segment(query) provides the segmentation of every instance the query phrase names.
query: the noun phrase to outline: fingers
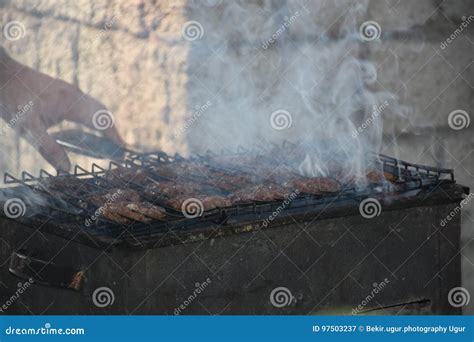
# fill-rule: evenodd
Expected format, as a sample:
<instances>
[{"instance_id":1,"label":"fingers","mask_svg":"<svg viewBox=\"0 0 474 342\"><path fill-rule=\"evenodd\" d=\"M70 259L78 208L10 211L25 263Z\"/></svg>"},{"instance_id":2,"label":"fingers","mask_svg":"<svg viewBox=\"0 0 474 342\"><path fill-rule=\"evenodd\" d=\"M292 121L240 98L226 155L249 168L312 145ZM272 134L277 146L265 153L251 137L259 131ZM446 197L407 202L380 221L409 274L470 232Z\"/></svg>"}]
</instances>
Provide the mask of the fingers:
<instances>
[{"instance_id":1,"label":"fingers","mask_svg":"<svg viewBox=\"0 0 474 342\"><path fill-rule=\"evenodd\" d=\"M70 104L69 108L66 109L66 113L67 119L87 126L102 133L106 137L118 144L124 145L124 143L115 126L115 119L112 113L100 102L88 95L83 93L79 90L74 89L72 92L75 99L74 101L69 100Z\"/></svg>"},{"instance_id":2,"label":"fingers","mask_svg":"<svg viewBox=\"0 0 474 342\"><path fill-rule=\"evenodd\" d=\"M58 171L59 170L67 172L71 169L71 164L69 159L64 149L47 133L46 128L40 123L33 128L28 129L24 135L27 140L35 147L45 160L55 167Z\"/></svg>"}]
</instances>

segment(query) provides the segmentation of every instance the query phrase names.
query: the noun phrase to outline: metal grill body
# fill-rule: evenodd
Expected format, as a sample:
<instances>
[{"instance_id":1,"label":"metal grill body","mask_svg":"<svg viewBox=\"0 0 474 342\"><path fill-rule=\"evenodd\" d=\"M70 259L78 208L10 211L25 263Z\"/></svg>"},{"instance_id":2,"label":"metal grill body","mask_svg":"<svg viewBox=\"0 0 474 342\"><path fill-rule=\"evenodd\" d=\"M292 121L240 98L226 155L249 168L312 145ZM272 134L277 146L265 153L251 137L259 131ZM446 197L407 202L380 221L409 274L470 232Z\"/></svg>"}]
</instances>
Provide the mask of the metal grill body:
<instances>
[{"instance_id":1,"label":"metal grill body","mask_svg":"<svg viewBox=\"0 0 474 342\"><path fill-rule=\"evenodd\" d=\"M70 203L48 203L47 214L44 208L15 220L0 218L1 257L4 289L0 291L1 301L5 302L16 291L20 277L34 279L34 284L5 311L10 314L46 313L51 314L349 314L377 313L384 314L458 314L460 310L449 305L447 294L450 289L461 284L459 250L460 218L458 214L444 226L439 225L459 204L467 189L455 184L452 171L421 167L387 158L385 167L394 169L404 177L397 190L376 188L362 191L347 189L330 196L301 196L294 200L271 221L264 222L282 203L259 203L216 210L200 218L189 220L178 216L167 221L132 225L126 229L101 219L92 227L84 227L84 218L91 214ZM19 186L1 190L8 196L28 195L37 179L24 173L20 179L7 177L9 181L23 183ZM383 206L380 215L370 219L360 216L359 203L367 197L377 198ZM104 308L95 306L92 298L94 290L104 286L112 289L115 299L113 304ZM79 177L98 186L103 170L95 166L91 172L76 168L75 174L63 177ZM291 294L290 301L283 306L272 303L271 294L276 288L286 288ZM192 297L196 287L209 279L209 284L196 298ZM153 155L140 160L142 168L153 162ZM383 282L387 284L373 297L373 290ZM132 158L129 165L136 165L137 159Z\"/></svg>"}]
</instances>

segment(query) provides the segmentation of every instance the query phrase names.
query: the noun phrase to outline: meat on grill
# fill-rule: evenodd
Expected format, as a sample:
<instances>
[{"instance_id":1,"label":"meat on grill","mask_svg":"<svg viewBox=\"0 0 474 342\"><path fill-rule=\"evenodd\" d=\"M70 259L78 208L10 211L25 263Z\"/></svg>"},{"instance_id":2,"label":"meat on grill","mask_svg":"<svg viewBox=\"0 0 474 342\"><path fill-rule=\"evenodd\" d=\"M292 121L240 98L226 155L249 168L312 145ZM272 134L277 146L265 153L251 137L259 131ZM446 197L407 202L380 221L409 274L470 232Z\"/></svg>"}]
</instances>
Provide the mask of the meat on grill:
<instances>
[{"instance_id":1,"label":"meat on grill","mask_svg":"<svg viewBox=\"0 0 474 342\"><path fill-rule=\"evenodd\" d=\"M164 219L166 217L166 213L165 209L147 202L135 202L127 204L127 208L134 212L136 212L144 215L148 217L153 219L160 220Z\"/></svg>"},{"instance_id":2,"label":"meat on grill","mask_svg":"<svg viewBox=\"0 0 474 342\"><path fill-rule=\"evenodd\" d=\"M201 191L201 187L195 183L187 182L181 182L179 183L171 181L154 181L154 182L147 184L144 190L145 196L154 200L161 197L169 197L167 198L178 196L197 193Z\"/></svg>"},{"instance_id":3,"label":"meat on grill","mask_svg":"<svg viewBox=\"0 0 474 342\"><path fill-rule=\"evenodd\" d=\"M190 162L180 162L173 166L169 164L165 164L151 167L151 170L160 176L180 183L193 181L208 185L217 189L229 192L254 184L258 180L254 176L242 173L236 175L219 170L208 166Z\"/></svg>"},{"instance_id":4,"label":"meat on grill","mask_svg":"<svg viewBox=\"0 0 474 342\"><path fill-rule=\"evenodd\" d=\"M151 166L150 169L156 174L162 177L174 180L184 177L186 178L199 177L207 177L211 175L214 171L209 168L208 166L188 161L183 161L170 164L165 163L157 165Z\"/></svg>"},{"instance_id":5,"label":"meat on grill","mask_svg":"<svg viewBox=\"0 0 474 342\"><path fill-rule=\"evenodd\" d=\"M94 194L86 197L85 201L98 207L97 211L100 216L119 223L125 224L130 222L130 220L142 222L148 222L152 219L161 220L165 218L166 214L165 210L161 207L142 200L139 193L130 189L122 189L113 189L103 192Z\"/></svg>"},{"instance_id":6,"label":"meat on grill","mask_svg":"<svg viewBox=\"0 0 474 342\"><path fill-rule=\"evenodd\" d=\"M302 193L315 194L321 194L327 192L337 192L341 190L341 187L339 183L333 179L328 177L316 177L312 178L299 176L301 177L294 177L288 181L284 183L286 187L297 190Z\"/></svg>"},{"instance_id":7,"label":"meat on grill","mask_svg":"<svg viewBox=\"0 0 474 342\"><path fill-rule=\"evenodd\" d=\"M176 165L177 163L173 164L162 164L154 166L151 166L151 171L158 176L172 180L179 178L179 174L178 171L179 171Z\"/></svg>"},{"instance_id":8,"label":"meat on grill","mask_svg":"<svg viewBox=\"0 0 474 342\"><path fill-rule=\"evenodd\" d=\"M258 155L252 154L245 154L243 155L223 155L209 156L208 159L211 164L231 170L240 170L238 171L246 170L250 170L254 169L256 165L260 164L262 161L262 157Z\"/></svg>"},{"instance_id":9,"label":"meat on grill","mask_svg":"<svg viewBox=\"0 0 474 342\"><path fill-rule=\"evenodd\" d=\"M93 204L99 207L106 205L108 203L112 203L135 202L140 201L140 195L137 191L130 189L115 188L107 190L93 193L85 197L85 201Z\"/></svg>"},{"instance_id":10,"label":"meat on grill","mask_svg":"<svg viewBox=\"0 0 474 342\"><path fill-rule=\"evenodd\" d=\"M131 168L120 167L113 169L106 172L103 178L106 180L109 185L117 187L126 187L131 185L129 184L145 184L152 181L148 174L144 169L136 168Z\"/></svg>"},{"instance_id":11,"label":"meat on grill","mask_svg":"<svg viewBox=\"0 0 474 342\"><path fill-rule=\"evenodd\" d=\"M106 219L110 221L115 222L121 224L127 224L131 223L131 220L125 217L120 215L119 211L112 207L108 207L101 210L100 215L101 216Z\"/></svg>"},{"instance_id":12,"label":"meat on grill","mask_svg":"<svg viewBox=\"0 0 474 342\"><path fill-rule=\"evenodd\" d=\"M396 182L398 177L395 175L386 171L383 172L374 170L369 172L366 174L368 181L372 183L383 183L385 180L391 182Z\"/></svg>"},{"instance_id":13,"label":"meat on grill","mask_svg":"<svg viewBox=\"0 0 474 342\"><path fill-rule=\"evenodd\" d=\"M165 204L174 209L178 211L187 212L190 210L195 210L202 211L211 210L217 208L221 208L228 207L232 205L232 201L228 198L220 196L199 196L193 197L183 196L172 198L165 201Z\"/></svg>"},{"instance_id":14,"label":"meat on grill","mask_svg":"<svg viewBox=\"0 0 474 342\"><path fill-rule=\"evenodd\" d=\"M80 197L82 193L89 193L96 190L96 187L90 183L83 181L85 180L73 177L66 176L62 177L53 177L42 179L35 187L39 190L44 190L49 192L60 197L63 195L67 195L76 196Z\"/></svg>"},{"instance_id":15,"label":"meat on grill","mask_svg":"<svg viewBox=\"0 0 474 342\"><path fill-rule=\"evenodd\" d=\"M250 188L246 188L236 192L232 196L231 194L232 203L235 204L245 203L257 201L272 201L285 199L291 192L288 188L285 188L276 184L263 184Z\"/></svg>"},{"instance_id":16,"label":"meat on grill","mask_svg":"<svg viewBox=\"0 0 474 342\"><path fill-rule=\"evenodd\" d=\"M168 207L180 212L186 210L185 204L192 203L198 212L250 203L278 201L286 199L293 193L313 194L334 193L341 190L341 184L332 178L326 177L306 177L299 174L297 167L280 163L286 153L290 153L295 147L287 145L284 151L275 150L267 155L254 153L222 156L209 156L204 163L192 159L148 165L144 168L119 166L105 172L102 178L90 183L73 177L56 177L43 180L39 184L43 189L60 194L73 194L82 200L86 209L91 205L96 206L100 217L122 224L127 224L134 221L147 222L166 219L167 214L164 208ZM343 179L346 184L350 174L334 162L326 167L338 179ZM368 173L367 178L372 182L379 182L382 178L389 179L389 174L381 174L374 171ZM296 159L304 156L303 151L297 151L298 155Z\"/></svg>"},{"instance_id":17,"label":"meat on grill","mask_svg":"<svg viewBox=\"0 0 474 342\"><path fill-rule=\"evenodd\" d=\"M139 212L132 210L129 208L127 203L118 203L113 205L105 206L104 209L107 213L108 212L119 215L133 221L144 222L146 223L151 221L151 219L146 217L145 215Z\"/></svg>"},{"instance_id":18,"label":"meat on grill","mask_svg":"<svg viewBox=\"0 0 474 342\"><path fill-rule=\"evenodd\" d=\"M258 167L255 172L260 175L264 182L265 181L275 183L282 184L293 178L298 177L302 177L293 170L289 166L282 165L277 167L261 166Z\"/></svg>"},{"instance_id":19,"label":"meat on grill","mask_svg":"<svg viewBox=\"0 0 474 342\"><path fill-rule=\"evenodd\" d=\"M254 177L247 175L223 175L222 177L214 178L209 178L203 181L210 185L217 188L228 192L232 192L240 189L254 185L257 181Z\"/></svg>"}]
</instances>

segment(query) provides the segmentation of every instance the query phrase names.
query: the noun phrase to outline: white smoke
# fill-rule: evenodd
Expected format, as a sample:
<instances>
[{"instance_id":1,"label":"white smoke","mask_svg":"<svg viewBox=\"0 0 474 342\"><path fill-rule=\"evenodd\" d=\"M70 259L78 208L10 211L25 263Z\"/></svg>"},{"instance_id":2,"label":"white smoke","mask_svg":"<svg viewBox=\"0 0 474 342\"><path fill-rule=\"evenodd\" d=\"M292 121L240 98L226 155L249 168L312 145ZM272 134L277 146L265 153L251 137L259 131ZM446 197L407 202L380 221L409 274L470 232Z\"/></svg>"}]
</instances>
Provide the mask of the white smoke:
<instances>
[{"instance_id":1,"label":"white smoke","mask_svg":"<svg viewBox=\"0 0 474 342\"><path fill-rule=\"evenodd\" d=\"M250 148L267 142L280 143L286 140L302 145L308 152L298 169L303 175L329 175L328 165L335 161L342 164L348 176L364 179L368 168L367 157L381 148L383 127L383 110L374 117L374 108L390 107L390 113L398 112L397 97L389 93L376 91L377 69L364 57L372 44L381 44L378 40L368 41L360 38L359 30L367 12L368 1L357 2L335 1L318 8L314 3L298 1L246 2L222 2L210 9L191 2L188 13L189 19L199 21L206 31L203 39L190 45L189 65L188 102L189 107L211 100L215 104L189 131L188 138L191 152L203 152L207 150L235 149L239 146ZM280 126L277 130L271 119L275 112L286 113ZM358 127L369 121L363 130ZM352 134L359 129L358 135Z\"/></svg>"}]
</instances>

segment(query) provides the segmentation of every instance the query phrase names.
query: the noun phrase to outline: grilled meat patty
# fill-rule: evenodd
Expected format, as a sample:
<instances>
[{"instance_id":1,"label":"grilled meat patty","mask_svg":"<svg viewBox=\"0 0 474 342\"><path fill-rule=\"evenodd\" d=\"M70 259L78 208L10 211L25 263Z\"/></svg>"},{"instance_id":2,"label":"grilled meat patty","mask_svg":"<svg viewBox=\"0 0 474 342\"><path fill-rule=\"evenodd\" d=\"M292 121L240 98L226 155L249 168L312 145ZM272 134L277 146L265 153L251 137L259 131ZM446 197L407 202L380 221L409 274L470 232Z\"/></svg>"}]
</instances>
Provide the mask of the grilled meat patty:
<instances>
[{"instance_id":1,"label":"grilled meat patty","mask_svg":"<svg viewBox=\"0 0 474 342\"><path fill-rule=\"evenodd\" d=\"M201 192L201 188L200 186L190 182L179 183L171 181L157 181L152 183L147 184L144 193L147 197L152 198L157 198L164 197L171 198L176 196L189 195Z\"/></svg>"},{"instance_id":2,"label":"grilled meat patty","mask_svg":"<svg viewBox=\"0 0 474 342\"><path fill-rule=\"evenodd\" d=\"M87 196L84 200L100 208L97 211L100 216L119 223L125 224L130 222L130 220L142 222L148 222L153 219L158 220L163 220L166 216L166 211L161 207L145 201L143 200L137 191L129 189L113 189Z\"/></svg>"},{"instance_id":3,"label":"grilled meat patty","mask_svg":"<svg viewBox=\"0 0 474 342\"><path fill-rule=\"evenodd\" d=\"M34 187L39 190L46 191L60 198L64 195L75 196L80 197L84 194L90 193L97 190L97 187L90 183L86 182L82 179L77 178L73 177L66 176L62 177L52 177L43 179L38 182Z\"/></svg>"},{"instance_id":4,"label":"grilled meat patty","mask_svg":"<svg viewBox=\"0 0 474 342\"><path fill-rule=\"evenodd\" d=\"M336 192L340 191L341 187L339 183L333 179L328 177L316 177L312 178L299 176L291 179L284 183L285 186L289 188L295 189L302 193L315 194L321 194L327 192Z\"/></svg>"},{"instance_id":5,"label":"grilled meat patty","mask_svg":"<svg viewBox=\"0 0 474 342\"><path fill-rule=\"evenodd\" d=\"M119 187L129 187L133 184L143 185L153 181L150 176L146 170L137 167L129 168L121 167L117 167L117 168L107 171L103 177L103 178L110 186Z\"/></svg>"},{"instance_id":6,"label":"grilled meat patty","mask_svg":"<svg viewBox=\"0 0 474 342\"><path fill-rule=\"evenodd\" d=\"M263 184L256 186L240 190L231 195L231 199L233 204L237 204L246 203L257 201L272 201L285 199L291 192L288 188L275 184Z\"/></svg>"},{"instance_id":7,"label":"grilled meat patty","mask_svg":"<svg viewBox=\"0 0 474 342\"><path fill-rule=\"evenodd\" d=\"M187 212L191 214L193 213L193 210L204 211L213 209L217 208L221 208L228 207L232 205L232 201L228 198L220 196L204 196L200 196L194 197L181 196L166 200L165 204L178 211ZM196 209L191 209L194 207Z\"/></svg>"},{"instance_id":8,"label":"grilled meat patty","mask_svg":"<svg viewBox=\"0 0 474 342\"><path fill-rule=\"evenodd\" d=\"M156 220L161 220L165 218L166 216L166 211L161 207L152 204L148 202L133 202L135 203L131 203L127 204L127 208L135 212L140 213L146 216Z\"/></svg>"}]
</instances>

